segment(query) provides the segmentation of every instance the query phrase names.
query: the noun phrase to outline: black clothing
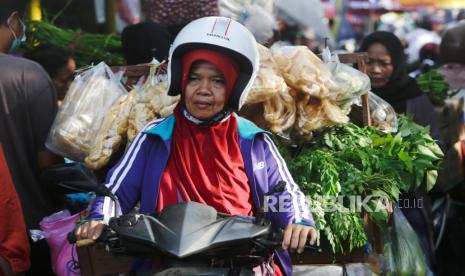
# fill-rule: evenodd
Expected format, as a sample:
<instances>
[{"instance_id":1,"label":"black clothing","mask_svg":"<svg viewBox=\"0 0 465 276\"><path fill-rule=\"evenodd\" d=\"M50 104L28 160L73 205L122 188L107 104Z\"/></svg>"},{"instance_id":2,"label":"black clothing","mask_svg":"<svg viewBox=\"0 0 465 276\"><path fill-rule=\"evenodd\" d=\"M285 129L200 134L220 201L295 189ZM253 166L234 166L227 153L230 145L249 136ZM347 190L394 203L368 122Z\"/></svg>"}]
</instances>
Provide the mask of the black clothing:
<instances>
[{"instance_id":1,"label":"black clothing","mask_svg":"<svg viewBox=\"0 0 465 276\"><path fill-rule=\"evenodd\" d=\"M52 83L49 77L42 67L36 63L26 59L0 54L0 143L4 145L5 156L15 187L20 198L27 229L38 229L38 224L43 217L51 214L53 210L51 202L46 190L39 182L39 172L37 156L38 152L45 150L45 141L57 111L56 94Z\"/></svg>"},{"instance_id":2,"label":"black clothing","mask_svg":"<svg viewBox=\"0 0 465 276\"><path fill-rule=\"evenodd\" d=\"M173 39L167 28L155 22L145 22L125 27L122 33L122 42L124 55L128 65L133 65L147 63L151 62L154 57L160 62L168 58L170 46L173 41Z\"/></svg>"}]
</instances>

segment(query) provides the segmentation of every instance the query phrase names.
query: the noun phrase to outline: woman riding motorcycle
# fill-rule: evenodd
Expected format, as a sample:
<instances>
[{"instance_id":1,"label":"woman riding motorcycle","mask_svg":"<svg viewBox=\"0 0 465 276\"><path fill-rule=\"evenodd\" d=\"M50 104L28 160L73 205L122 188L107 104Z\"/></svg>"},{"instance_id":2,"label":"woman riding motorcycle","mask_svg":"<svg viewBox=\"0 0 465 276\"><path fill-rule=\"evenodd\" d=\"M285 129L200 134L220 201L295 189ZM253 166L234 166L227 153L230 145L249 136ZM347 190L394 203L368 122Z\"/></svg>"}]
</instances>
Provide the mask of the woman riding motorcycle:
<instances>
[{"instance_id":1,"label":"woman riding motorcycle","mask_svg":"<svg viewBox=\"0 0 465 276\"><path fill-rule=\"evenodd\" d=\"M171 47L168 68L169 87L168 94L173 96L181 93L181 101L171 116L149 123L135 139L120 161L108 174L106 184L119 200L122 213L128 213L140 201L140 213L151 213L161 210L168 205L184 201L195 201L214 207L217 211L234 215L255 215L262 204L265 194L274 190L275 186L283 180L286 184L284 190L274 194L282 206L270 206L267 215L274 227L284 229L283 251L276 251L275 275L292 275L292 266L287 249L302 252L308 240L313 244L316 238L316 231L306 198L292 178L283 160L268 133L233 112L241 107L256 76L259 65L259 58L254 37L245 27L233 20L221 17L207 17L193 21L181 30ZM113 203L109 198L98 197L93 204L89 221L76 230L77 239L97 239L112 213Z\"/></svg>"}]
</instances>

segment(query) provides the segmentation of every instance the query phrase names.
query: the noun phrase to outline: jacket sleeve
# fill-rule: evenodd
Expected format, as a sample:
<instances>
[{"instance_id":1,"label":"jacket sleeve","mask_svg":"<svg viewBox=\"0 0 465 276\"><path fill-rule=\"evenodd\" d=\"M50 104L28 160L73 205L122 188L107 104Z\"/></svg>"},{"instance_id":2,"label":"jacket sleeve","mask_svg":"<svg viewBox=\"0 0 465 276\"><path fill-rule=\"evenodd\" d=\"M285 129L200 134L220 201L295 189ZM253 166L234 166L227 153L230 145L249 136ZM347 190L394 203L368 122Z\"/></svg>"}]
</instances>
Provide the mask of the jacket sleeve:
<instances>
[{"instance_id":1,"label":"jacket sleeve","mask_svg":"<svg viewBox=\"0 0 465 276\"><path fill-rule=\"evenodd\" d=\"M151 137L141 131L135 138L127 150L117 164L109 172L106 178L105 184L110 190L117 197L119 204L116 211L118 215L122 213L129 213L140 199L141 186L144 179L145 166L147 158L147 152L149 152L150 142ZM97 196L91 206L90 213L88 219L93 220L103 220L108 223L109 218L114 216L115 208L114 202L108 197ZM144 130L156 125L156 122L147 125Z\"/></svg>"},{"instance_id":2,"label":"jacket sleeve","mask_svg":"<svg viewBox=\"0 0 465 276\"><path fill-rule=\"evenodd\" d=\"M284 183L284 189L280 192L275 193L272 195L268 196L264 207L268 214L271 221L283 228L289 224L302 224L315 227L308 201L306 197L297 185L289 171L285 162L271 138L268 135L264 134L263 143L267 174L268 191L272 191L280 183Z\"/></svg>"}]
</instances>

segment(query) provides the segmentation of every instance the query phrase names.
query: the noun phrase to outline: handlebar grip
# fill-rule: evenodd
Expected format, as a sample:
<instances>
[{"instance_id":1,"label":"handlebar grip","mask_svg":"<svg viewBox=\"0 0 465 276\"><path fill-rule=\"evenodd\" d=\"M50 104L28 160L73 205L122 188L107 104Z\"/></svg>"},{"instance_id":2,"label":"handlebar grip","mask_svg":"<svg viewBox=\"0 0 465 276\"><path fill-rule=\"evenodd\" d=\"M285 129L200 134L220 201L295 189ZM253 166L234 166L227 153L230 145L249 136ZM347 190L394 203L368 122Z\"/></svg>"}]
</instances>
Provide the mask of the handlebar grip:
<instances>
[{"instance_id":1,"label":"handlebar grip","mask_svg":"<svg viewBox=\"0 0 465 276\"><path fill-rule=\"evenodd\" d=\"M89 246L95 244L96 242L95 240L89 239L85 239L81 240L77 240L76 242L76 246L79 247Z\"/></svg>"},{"instance_id":2,"label":"handlebar grip","mask_svg":"<svg viewBox=\"0 0 465 276\"><path fill-rule=\"evenodd\" d=\"M305 245L305 250L310 250L320 253L322 252L322 249L320 247L311 245Z\"/></svg>"},{"instance_id":3,"label":"handlebar grip","mask_svg":"<svg viewBox=\"0 0 465 276\"><path fill-rule=\"evenodd\" d=\"M67 238L70 244L76 244L77 248L78 247L88 246L93 244L97 241L91 239L87 239L77 240L77 239L76 235L74 231L67 233Z\"/></svg>"},{"instance_id":4,"label":"handlebar grip","mask_svg":"<svg viewBox=\"0 0 465 276\"><path fill-rule=\"evenodd\" d=\"M75 234L74 230L70 232L67 235L67 240L68 240L70 244L75 244L77 240L76 234Z\"/></svg>"}]
</instances>

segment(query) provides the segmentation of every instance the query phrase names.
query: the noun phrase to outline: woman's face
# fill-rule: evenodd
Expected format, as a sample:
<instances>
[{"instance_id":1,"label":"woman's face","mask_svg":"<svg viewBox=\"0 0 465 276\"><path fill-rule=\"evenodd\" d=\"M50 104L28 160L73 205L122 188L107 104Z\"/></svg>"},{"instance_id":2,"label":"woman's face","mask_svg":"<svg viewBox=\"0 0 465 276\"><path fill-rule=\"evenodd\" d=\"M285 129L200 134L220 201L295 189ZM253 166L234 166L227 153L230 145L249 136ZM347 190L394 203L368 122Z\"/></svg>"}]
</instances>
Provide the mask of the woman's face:
<instances>
[{"instance_id":1,"label":"woman's face","mask_svg":"<svg viewBox=\"0 0 465 276\"><path fill-rule=\"evenodd\" d=\"M70 58L68 61L67 65L63 67L58 70L55 76L52 80L56 89L57 93L57 99L58 101L62 101L66 95L67 92L74 78L74 72L76 69L76 64L74 60L75 59Z\"/></svg>"},{"instance_id":2,"label":"woman's face","mask_svg":"<svg viewBox=\"0 0 465 276\"><path fill-rule=\"evenodd\" d=\"M393 67L392 60L387 48L383 44L376 42L369 46L368 51L369 60L367 63L368 75L371 81L371 86L374 88L381 88L385 86L389 81L392 75L393 71Z\"/></svg>"},{"instance_id":3,"label":"woman's face","mask_svg":"<svg viewBox=\"0 0 465 276\"><path fill-rule=\"evenodd\" d=\"M195 62L191 68L185 90L184 100L187 110L195 117L202 120L210 119L223 110L226 102L226 83L223 74L211 63L205 61Z\"/></svg>"}]
</instances>

